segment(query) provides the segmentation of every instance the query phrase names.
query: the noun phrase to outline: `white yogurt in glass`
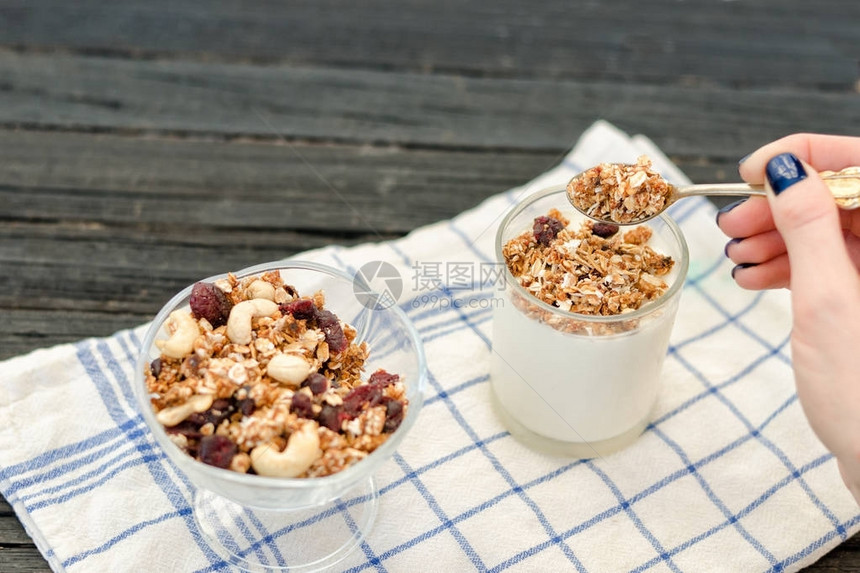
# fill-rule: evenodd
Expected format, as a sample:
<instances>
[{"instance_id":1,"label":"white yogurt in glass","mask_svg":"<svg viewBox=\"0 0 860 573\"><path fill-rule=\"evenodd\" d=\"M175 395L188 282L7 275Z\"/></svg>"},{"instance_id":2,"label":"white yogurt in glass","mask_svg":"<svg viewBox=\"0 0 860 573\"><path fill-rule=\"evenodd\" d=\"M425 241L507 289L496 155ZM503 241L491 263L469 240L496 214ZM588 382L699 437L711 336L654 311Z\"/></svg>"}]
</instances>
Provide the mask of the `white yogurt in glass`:
<instances>
[{"instance_id":1,"label":"white yogurt in glass","mask_svg":"<svg viewBox=\"0 0 860 573\"><path fill-rule=\"evenodd\" d=\"M571 313L544 303L525 290L506 269L506 289L494 310L491 384L498 414L513 435L531 447L545 452L586 457L608 454L633 442L648 424L649 414L658 396L660 376L688 264L687 245L677 225L665 215L646 223L654 232L648 244L658 253L670 255L675 261L672 271L664 278L670 287L661 297L634 311L615 316L594 316ZM569 228L577 229L584 218L568 206L564 187L556 187L534 194L513 209L501 223L496 239L497 259L504 264L501 249L507 241L532 227L534 218L556 207L571 221Z\"/></svg>"}]
</instances>

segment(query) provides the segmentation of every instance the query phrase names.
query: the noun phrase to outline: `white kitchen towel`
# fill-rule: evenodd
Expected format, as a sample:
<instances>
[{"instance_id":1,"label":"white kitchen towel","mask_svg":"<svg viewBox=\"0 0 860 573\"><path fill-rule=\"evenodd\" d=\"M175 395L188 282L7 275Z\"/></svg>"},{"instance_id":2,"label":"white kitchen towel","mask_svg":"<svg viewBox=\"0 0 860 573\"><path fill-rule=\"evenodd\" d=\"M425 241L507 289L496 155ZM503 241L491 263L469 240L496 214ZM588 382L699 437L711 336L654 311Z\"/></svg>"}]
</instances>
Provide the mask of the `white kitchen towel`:
<instances>
[{"instance_id":1,"label":"white kitchen towel","mask_svg":"<svg viewBox=\"0 0 860 573\"><path fill-rule=\"evenodd\" d=\"M790 308L787 292L744 292L733 283L711 204L703 199L684 200L671 208L690 245L691 265L663 373L663 385L653 422L633 445L614 455L592 460L561 459L534 453L511 438L490 408L491 291L463 278L482 264L492 264L494 235L504 212L522 197L601 161L630 161L646 153L675 184L688 181L645 136L630 137L602 121L590 127L562 163L527 186L501 194L451 220L420 229L399 240L350 248L331 247L299 256L354 272L368 261L389 261L399 270L406 290L398 301L422 334L428 359L429 381L423 412L393 458L377 474L381 502L376 526L361 548L334 568L351 571L779 571L800 569L852 535L860 524L858 507L842 485L834 462L809 429L795 395L789 355ZM40 351L0 363L0 488L55 571L234 571L206 542L191 515L192 488L153 441L137 410L129 383L144 327Z\"/></svg>"}]
</instances>

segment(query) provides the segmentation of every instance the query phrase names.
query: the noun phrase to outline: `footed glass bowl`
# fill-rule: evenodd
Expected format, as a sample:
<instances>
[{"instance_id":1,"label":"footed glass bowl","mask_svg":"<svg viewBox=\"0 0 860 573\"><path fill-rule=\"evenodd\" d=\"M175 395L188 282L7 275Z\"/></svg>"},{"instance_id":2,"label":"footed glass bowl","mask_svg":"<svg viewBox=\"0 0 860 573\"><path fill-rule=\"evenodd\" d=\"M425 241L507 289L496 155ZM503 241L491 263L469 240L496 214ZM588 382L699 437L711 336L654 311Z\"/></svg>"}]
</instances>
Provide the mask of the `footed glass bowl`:
<instances>
[{"instance_id":1,"label":"footed glass bowl","mask_svg":"<svg viewBox=\"0 0 860 573\"><path fill-rule=\"evenodd\" d=\"M343 558L364 539L374 519L378 500L372 474L390 457L412 427L422 407L426 373L426 363L419 335L403 311L396 305L369 304L371 290L359 275L354 277L334 268L310 262L283 261L258 265L233 273L238 278L274 271L279 271L285 283L295 287L302 297L323 289L326 299L325 307L357 330L356 343L367 342L370 349L363 377L381 368L400 377L406 387L407 411L401 424L379 448L347 469L329 476L310 478L279 478L240 473L207 465L192 458L172 442L164 428L156 419L143 373L160 353L154 341L168 338L164 324L171 311L188 306L193 284L182 290L161 309L145 335L134 378L135 393L143 416L158 444L196 489L193 508L200 530L228 561L249 571L311 571L327 567ZM211 282L227 276L219 275L201 280ZM249 530L265 532L258 535L249 534Z\"/></svg>"}]
</instances>

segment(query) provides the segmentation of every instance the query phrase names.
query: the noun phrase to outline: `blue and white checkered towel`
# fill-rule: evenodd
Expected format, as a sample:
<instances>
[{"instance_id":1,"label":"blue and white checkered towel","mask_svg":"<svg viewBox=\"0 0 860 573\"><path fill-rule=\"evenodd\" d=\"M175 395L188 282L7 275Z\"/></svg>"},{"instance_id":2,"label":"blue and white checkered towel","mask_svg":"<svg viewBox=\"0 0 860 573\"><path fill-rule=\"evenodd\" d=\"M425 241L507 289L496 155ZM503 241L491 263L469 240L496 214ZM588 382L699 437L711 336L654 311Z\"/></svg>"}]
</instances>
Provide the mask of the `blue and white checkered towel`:
<instances>
[{"instance_id":1,"label":"blue and white checkered towel","mask_svg":"<svg viewBox=\"0 0 860 573\"><path fill-rule=\"evenodd\" d=\"M491 340L491 308L481 302L494 294L459 282L431 292L417 278L418 268L465 268L492 262L495 230L503 212L525 193L567 180L573 173L602 161L629 161L644 153L675 183L687 180L652 143L641 136L630 138L602 121L590 128L562 164L525 187L499 195L454 219L420 229L400 240L351 248L328 248L302 256L353 271L368 261L386 260L398 267L407 289L399 301L424 337L431 379L424 411L392 460L379 472L380 514L367 543L336 567L352 571L783 571L809 564L859 529L858 507L842 485L835 464L808 427L794 392L788 345L790 314L787 292L744 292L732 282L712 206L704 199L682 201L672 208L690 246L691 264L665 369L655 420L635 444L615 455L592 461L557 459L533 453L512 439L491 411L488 375ZM231 571L205 543L190 514L191 487L154 443L137 411L129 384L143 328L41 351L0 363L0 488L55 571Z\"/></svg>"}]
</instances>

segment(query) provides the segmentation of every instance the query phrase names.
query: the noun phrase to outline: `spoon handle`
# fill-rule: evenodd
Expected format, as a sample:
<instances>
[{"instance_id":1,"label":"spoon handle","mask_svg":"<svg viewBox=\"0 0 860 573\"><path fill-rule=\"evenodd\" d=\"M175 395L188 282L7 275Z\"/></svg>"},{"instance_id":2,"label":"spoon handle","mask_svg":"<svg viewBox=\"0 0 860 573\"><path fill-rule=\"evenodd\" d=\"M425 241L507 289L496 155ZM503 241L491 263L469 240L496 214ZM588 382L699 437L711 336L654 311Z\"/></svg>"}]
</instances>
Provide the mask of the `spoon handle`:
<instances>
[{"instance_id":1,"label":"spoon handle","mask_svg":"<svg viewBox=\"0 0 860 573\"><path fill-rule=\"evenodd\" d=\"M837 172L825 171L820 172L821 178L831 191L838 206L843 209L853 209L860 208L860 167L849 167ZM752 195L765 196L764 185L751 185L744 183L732 183L730 184L700 184L681 187L676 188L677 198L697 195L720 196L745 196Z\"/></svg>"},{"instance_id":2,"label":"spoon handle","mask_svg":"<svg viewBox=\"0 0 860 573\"><path fill-rule=\"evenodd\" d=\"M728 184L699 184L680 187L676 190L679 198L683 197L700 195L715 196L743 196L752 195L765 196L764 185L752 185L744 183L732 183Z\"/></svg>"}]
</instances>

